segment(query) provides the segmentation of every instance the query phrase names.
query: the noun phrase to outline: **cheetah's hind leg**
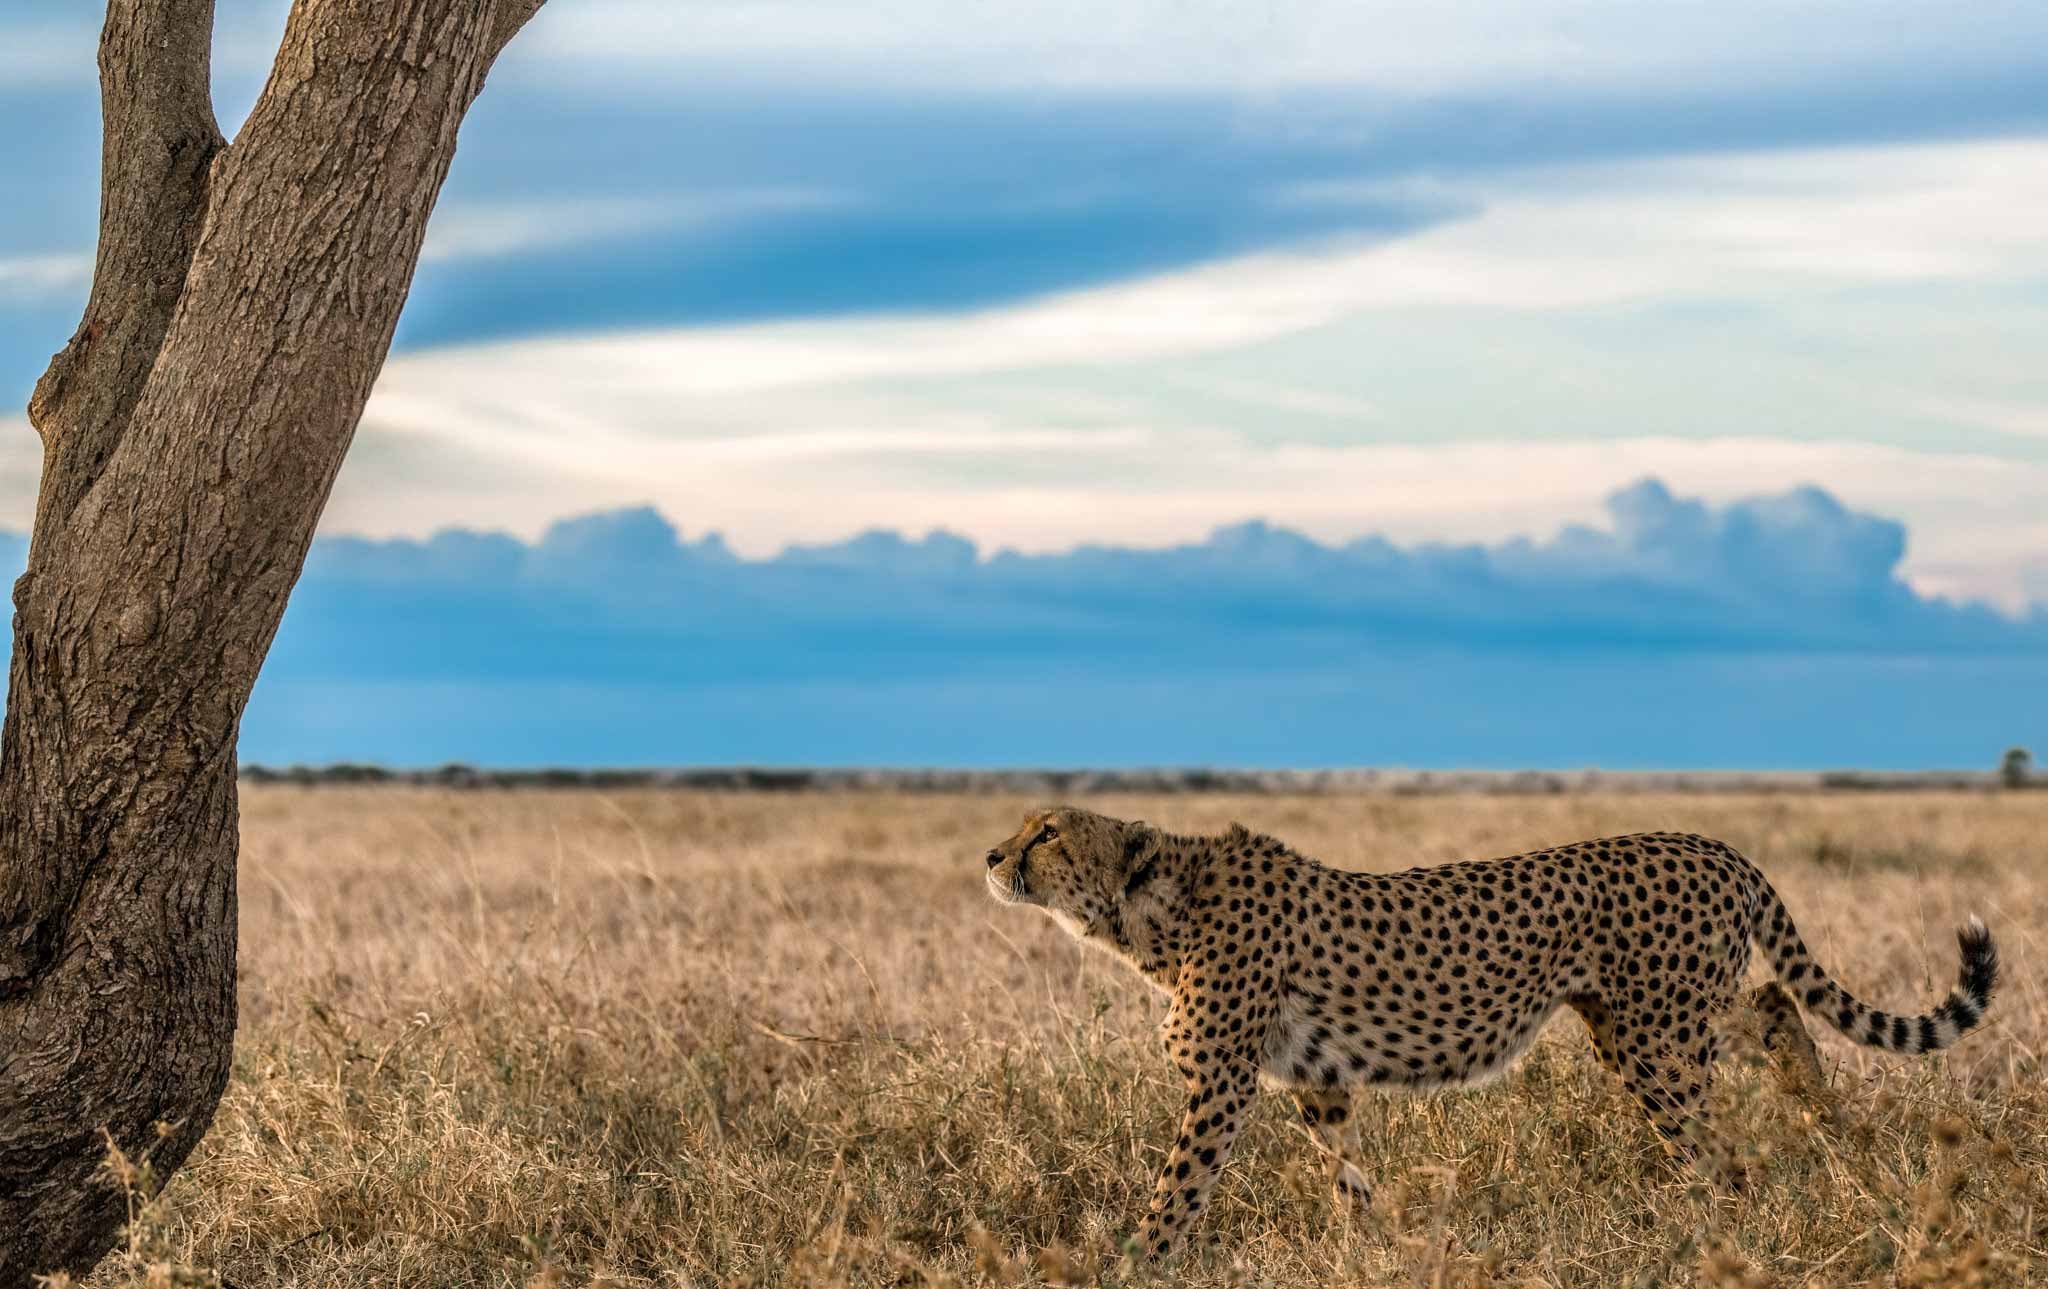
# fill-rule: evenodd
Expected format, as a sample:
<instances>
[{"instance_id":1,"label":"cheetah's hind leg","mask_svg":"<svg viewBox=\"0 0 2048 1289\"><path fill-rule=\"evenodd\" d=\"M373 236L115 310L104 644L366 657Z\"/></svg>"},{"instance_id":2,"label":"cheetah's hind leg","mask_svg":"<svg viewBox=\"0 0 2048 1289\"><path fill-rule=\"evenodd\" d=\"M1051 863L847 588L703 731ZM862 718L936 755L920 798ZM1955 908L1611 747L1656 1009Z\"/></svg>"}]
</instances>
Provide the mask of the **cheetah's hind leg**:
<instances>
[{"instance_id":1,"label":"cheetah's hind leg","mask_svg":"<svg viewBox=\"0 0 2048 1289\"><path fill-rule=\"evenodd\" d=\"M1362 1166L1362 1152L1349 1088L1296 1090L1292 1095L1312 1144L1324 1160L1338 1208L1362 1214L1369 1208L1371 1196L1368 1180Z\"/></svg>"},{"instance_id":2,"label":"cheetah's hind leg","mask_svg":"<svg viewBox=\"0 0 2048 1289\"><path fill-rule=\"evenodd\" d=\"M1706 1110L1715 1053L1715 1039L1702 1031L1682 1043L1664 1035L1663 1025L1616 1018L1606 1032L1625 1088L1655 1128L1667 1153L1676 1163L1699 1163L1699 1147L1712 1131Z\"/></svg>"},{"instance_id":3,"label":"cheetah's hind leg","mask_svg":"<svg viewBox=\"0 0 2048 1289\"><path fill-rule=\"evenodd\" d=\"M1792 996L1775 980L1752 990L1744 999L1755 1014L1756 1034L1781 1088L1795 1098L1815 1105L1824 1111L1832 1109L1827 1081L1818 1058L1817 1050Z\"/></svg>"}]
</instances>

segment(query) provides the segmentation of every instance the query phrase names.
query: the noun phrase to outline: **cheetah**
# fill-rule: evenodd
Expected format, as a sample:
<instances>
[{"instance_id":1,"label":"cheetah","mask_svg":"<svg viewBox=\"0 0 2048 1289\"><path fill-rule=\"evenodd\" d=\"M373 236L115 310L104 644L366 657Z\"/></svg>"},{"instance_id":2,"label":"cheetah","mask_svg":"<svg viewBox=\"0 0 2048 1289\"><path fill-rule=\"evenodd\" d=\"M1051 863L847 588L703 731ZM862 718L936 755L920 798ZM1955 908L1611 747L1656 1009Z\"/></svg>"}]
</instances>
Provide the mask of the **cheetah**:
<instances>
[{"instance_id":1,"label":"cheetah","mask_svg":"<svg viewBox=\"0 0 2048 1289\"><path fill-rule=\"evenodd\" d=\"M1727 844L1694 834L1652 833L1585 841L1521 855L1380 874L1335 870L1238 824L1220 836L1184 836L1066 806L1033 812L1014 835L986 853L987 881L997 901L1041 907L1079 938L1119 956L1172 999L1160 1035L1188 1090L1182 1123L1135 1239L1139 1254L1167 1259L1205 1207L1260 1080L1287 1090L1343 1204L1370 1204L1349 1091L1359 1085L1422 1090L1477 1083L1506 1071L1561 1006L1584 1018L1600 1063L1619 1078L1675 1158L1694 1155L1719 1037L1714 1021L1736 1001L1754 940L1778 978L1756 995L1768 1041L1813 1049L1790 998L1861 1045L1914 1054L1947 1048L1981 1022L1998 979L1992 937L1974 916L1958 934L1962 963L1958 987L1930 1013L1895 1017L1854 999L1812 958L1779 896L1757 868Z\"/></svg>"}]
</instances>

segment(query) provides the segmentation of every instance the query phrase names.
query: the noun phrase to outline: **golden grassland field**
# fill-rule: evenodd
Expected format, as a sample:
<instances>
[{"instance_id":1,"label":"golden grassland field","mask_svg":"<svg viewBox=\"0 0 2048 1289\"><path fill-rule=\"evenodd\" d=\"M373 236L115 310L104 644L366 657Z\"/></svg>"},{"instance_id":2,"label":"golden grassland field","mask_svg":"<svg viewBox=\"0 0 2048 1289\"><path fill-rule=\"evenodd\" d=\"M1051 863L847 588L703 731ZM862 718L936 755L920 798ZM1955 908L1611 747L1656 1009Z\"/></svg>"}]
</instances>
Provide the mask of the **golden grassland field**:
<instances>
[{"instance_id":1,"label":"golden grassland field","mask_svg":"<svg viewBox=\"0 0 2048 1289\"><path fill-rule=\"evenodd\" d=\"M1036 802L980 795L519 792L265 787L243 794L241 1026L232 1081L207 1142L159 1195L131 1160L132 1233L93 1284L300 1286L1142 1283L1149 1273L1117 1262L1177 1125L1182 1095L1153 1038L1164 1002L1114 960L1084 950L1041 914L989 901L980 857ZM1921 1011L1954 981L1954 926L1977 910L1997 934L2007 973L1985 1029L1945 1056L1908 1059L1857 1050L1815 1024L1830 1088L1794 1098L1742 1047L1720 1067L1717 1134L1748 1179L1732 1190L1670 1165L1568 1011L1509 1076L1478 1091L1358 1099L1376 1202L1356 1221L1336 1212L1284 1096L1262 1097L1176 1282L1203 1285L2048 1285L2048 1005L2040 982L2048 889L2048 793L1218 797L1099 797L1079 803L1180 831L1215 830L1236 818L1338 866L1392 870L1646 828L1696 830L1729 840L1767 871L1821 960L1868 1003Z\"/></svg>"}]
</instances>

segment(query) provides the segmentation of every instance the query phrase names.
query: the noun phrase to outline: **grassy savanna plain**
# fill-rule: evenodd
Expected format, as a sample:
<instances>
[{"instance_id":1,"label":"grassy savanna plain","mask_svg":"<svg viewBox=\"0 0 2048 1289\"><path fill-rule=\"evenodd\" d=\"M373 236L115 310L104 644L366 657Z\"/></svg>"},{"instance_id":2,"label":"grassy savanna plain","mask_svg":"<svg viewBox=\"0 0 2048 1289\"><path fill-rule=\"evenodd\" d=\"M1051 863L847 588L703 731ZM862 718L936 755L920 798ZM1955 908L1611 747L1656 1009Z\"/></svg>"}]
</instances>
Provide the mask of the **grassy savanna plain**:
<instances>
[{"instance_id":1,"label":"grassy savanna plain","mask_svg":"<svg viewBox=\"0 0 2048 1289\"><path fill-rule=\"evenodd\" d=\"M1141 1283L1149 1273L1116 1260L1175 1132L1182 1095L1153 1038L1164 1001L1115 961L1082 948L1041 914L989 901L980 857L1037 802L996 796L259 787L244 791L240 884L242 1022L232 1080L212 1131L189 1166L157 1194L144 1159L115 1164L136 1213L127 1245L93 1283L317 1286ZM1358 1220L1336 1211L1283 1094L1263 1095L1176 1282L1200 1285L2001 1285L2048 1281L2048 1009L2039 972L2048 914L2048 793L1220 797L1095 797L1079 803L1183 832L1241 821L1339 866L1385 871L1648 828L1697 830L1730 840L1768 872L1826 966L1871 1004L1920 1011L1954 981L1954 926L1978 910L1999 938L2006 980L1985 1028L1948 1055L1909 1059L1858 1050L1815 1023L1828 1088L1799 1097L1783 1092L1752 1048L1723 1060L1715 1097L1730 1188L1673 1167L1567 1012L1510 1075L1477 1091L1357 1099L1376 1204Z\"/></svg>"}]
</instances>

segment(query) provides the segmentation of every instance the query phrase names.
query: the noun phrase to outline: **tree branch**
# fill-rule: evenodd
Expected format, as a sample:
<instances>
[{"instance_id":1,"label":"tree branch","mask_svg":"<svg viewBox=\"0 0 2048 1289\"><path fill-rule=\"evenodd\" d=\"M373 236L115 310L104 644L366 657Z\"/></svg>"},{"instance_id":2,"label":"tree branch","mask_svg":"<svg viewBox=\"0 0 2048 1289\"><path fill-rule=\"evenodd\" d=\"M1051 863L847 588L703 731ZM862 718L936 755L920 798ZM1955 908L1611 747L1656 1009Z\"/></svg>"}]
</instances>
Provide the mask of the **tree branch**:
<instances>
[{"instance_id":1,"label":"tree branch","mask_svg":"<svg viewBox=\"0 0 2048 1289\"><path fill-rule=\"evenodd\" d=\"M489 59L494 62L496 58L525 25L542 7L546 0L498 0L498 16L493 31L489 48Z\"/></svg>"},{"instance_id":2,"label":"tree branch","mask_svg":"<svg viewBox=\"0 0 2048 1289\"><path fill-rule=\"evenodd\" d=\"M99 50L103 127L100 223L93 289L78 330L38 382L29 405L30 418L46 442L39 519L61 523L92 484L124 432L176 308L205 213L210 165L224 145L209 100L213 0L110 0Z\"/></svg>"}]
</instances>

